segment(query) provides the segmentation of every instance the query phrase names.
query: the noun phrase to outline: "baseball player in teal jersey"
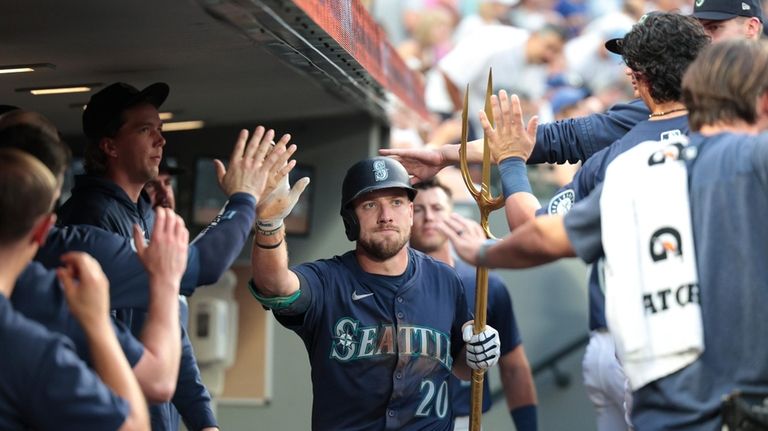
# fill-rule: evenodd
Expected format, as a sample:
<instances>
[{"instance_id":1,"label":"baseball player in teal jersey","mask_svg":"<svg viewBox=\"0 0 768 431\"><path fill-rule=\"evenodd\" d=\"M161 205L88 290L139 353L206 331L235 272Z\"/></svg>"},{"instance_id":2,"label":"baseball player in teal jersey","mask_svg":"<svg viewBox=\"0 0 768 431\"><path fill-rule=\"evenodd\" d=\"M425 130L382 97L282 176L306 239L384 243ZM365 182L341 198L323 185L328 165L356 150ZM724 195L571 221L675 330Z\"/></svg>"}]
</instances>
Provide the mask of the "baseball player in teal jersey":
<instances>
[{"instance_id":1,"label":"baseball player in teal jersey","mask_svg":"<svg viewBox=\"0 0 768 431\"><path fill-rule=\"evenodd\" d=\"M413 219L413 198L416 192L410 185L406 170L393 159L379 157L358 162L349 169L343 184L341 211L348 239L356 241L356 249L339 256L288 268L283 221L309 180L300 180L291 191L286 184L257 207L257 227L252 254L253 273L252 292L261 303L273 310L281 324L295 331L304 341L312 368L313 395L312 428L316 430L452 430L453 414L449 398L448 379L452 372L465 379L469 378L471 368L484 369L498 362L500 350L498 332L489 326L479 334L472 335L471 318L461 281L450 267L406 246Z\"/></svg>"}]
</instances>

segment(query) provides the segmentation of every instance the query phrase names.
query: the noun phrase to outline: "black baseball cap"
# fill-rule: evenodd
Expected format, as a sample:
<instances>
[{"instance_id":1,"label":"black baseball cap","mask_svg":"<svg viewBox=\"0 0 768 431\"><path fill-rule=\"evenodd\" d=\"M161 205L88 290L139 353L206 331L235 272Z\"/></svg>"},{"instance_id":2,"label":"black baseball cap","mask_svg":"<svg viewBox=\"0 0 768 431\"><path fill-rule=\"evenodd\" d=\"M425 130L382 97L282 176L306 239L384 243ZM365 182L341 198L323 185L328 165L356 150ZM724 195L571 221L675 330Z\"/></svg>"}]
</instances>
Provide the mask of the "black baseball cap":
<instances>
[{"instance_id":1,"label":"black baseball cap","mask_svg":"<svg viewBox=\"0 0 768 431\"><path fill-rule=\"evenodd\" d=\"M158 170L160 174L167 174L173 176L184 174L187 171L183 168L179 167L175 165L170 165L165 157L161 159L161 161Z\"/></svg>"},{"instance_id":2,"label":"black baseball cap","mask_svg":"<svg viewBox=\"0 0 768 431\"><path fill-rule=\"evenodd\" d=\"M606 41L604 45L607 50L615 54L622 55L622 47L624 38L614 38Z\"/></svg>"},{"instance_id":3,"label":"black baseball cap","mask_svg":"<svg viewBox=\"0 0 768 431\"><path fill-rule=\"evenodd\" d=\"M13 105L0 105L0 115L5 114L5 113L21 109L21 108L18 107Z\"/></svg>"},{"instance_id":4,"label":"black baseball cap","mask_svg":"<svg viewBox=\"0 0 768 431\"><path fill-rule=\"evenodd\" d=\"M607 40L604 45L607 50L615 54L622 55L622 47L625 36L620 38L615 38ZM664 12L656 11L652 11L641 16L638 21L633 27L638 25L642 25L649 17L656 15L662 14Z\"/></svg>"},{"instance_id":5,"label":"black baseball cap","mask_svg":"<svg viewBox=\"0 0 768 431\"><path fill-rule=\"evenodd\" d=\"M763 19L760 0L696 0L694 3L694 11L692 15L697 19L719 21L732 19L738 16L749 17L757 17L762 23Z\"/></svg>"},{"instance_id":6,"label":"black baseball cap","mask_svg":"<svg viewBox=\"0 0 768 431\"><path fill-rule=\"evenodd\" d=\"M119 82L109 85L91 97L83 114L82 120L84 133L90 140L95 141L107 135L108 131L119 123L122 112L127 109L142 103L149 103L159 108L166 99L169 93L169 86L165 83L160 82L152 84L140 91L136 88L126 83Z\"/></svg>"}]
</instances>

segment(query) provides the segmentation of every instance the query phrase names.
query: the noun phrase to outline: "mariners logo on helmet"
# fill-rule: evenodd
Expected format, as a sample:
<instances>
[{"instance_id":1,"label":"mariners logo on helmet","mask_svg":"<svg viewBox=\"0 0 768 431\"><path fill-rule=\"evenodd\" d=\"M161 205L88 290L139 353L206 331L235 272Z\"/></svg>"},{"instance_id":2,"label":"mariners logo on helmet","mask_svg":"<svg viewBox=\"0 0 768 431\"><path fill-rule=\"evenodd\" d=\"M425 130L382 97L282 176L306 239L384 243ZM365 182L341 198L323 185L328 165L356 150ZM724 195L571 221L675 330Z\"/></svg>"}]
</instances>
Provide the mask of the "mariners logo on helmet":
<instances>
[{"instance_id":1,"label":"mariners logo on helmet","mask_svg":"<svg viewBox=\"0 0 768 431\"><path fill-rule=\"evenodd\" d=\"M373 164L374 179L378 182L386 180L389 177L388 170L386 167L385 162L381 160L376 160Z\"/></svg>"},{"instance_id":2,"label":"mariners logo on helmet","mask_svg":"<svg viewBox=\"0 0 768 431\"><path fill-rule=\"evenodd\" d=\"M656 262L667 259L670 252L677 256L682 256L681 234L675 229L670 227L665 227L659 229L652 234L650 241L650 255L654 262Z\"/></svg>"}]
</instances>

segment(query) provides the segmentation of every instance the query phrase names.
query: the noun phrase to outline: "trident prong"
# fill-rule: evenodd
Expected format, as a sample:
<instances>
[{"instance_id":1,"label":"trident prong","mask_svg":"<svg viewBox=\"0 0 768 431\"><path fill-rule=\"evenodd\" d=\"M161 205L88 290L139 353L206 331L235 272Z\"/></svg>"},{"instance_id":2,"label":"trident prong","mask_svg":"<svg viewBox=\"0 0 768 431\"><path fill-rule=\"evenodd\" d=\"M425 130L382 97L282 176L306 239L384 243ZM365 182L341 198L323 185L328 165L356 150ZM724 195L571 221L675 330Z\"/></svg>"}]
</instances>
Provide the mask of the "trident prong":
<instances>
[{"instance_id":1,"label":"trident prong","mask_svg":"<svg viewBox=\"0 0 768 431\"><path fill-rule=\"evenodd\" d=\"M491 212L504 206L504 200L503 196L492 197L490 187L490 167L491 163L488 137L484 135L484 143L482 169L482 178L479 191L472 181L467 162L468 112L468 102L469 88L468 84L465 92L462 116L462 132L460 150L460 165L463 179L467 188L477 204L480 212L480 223L487 238L494 238L489 228L488 217ZM488 278L488 271L486 267L478 266L476 277L475 314L473 330L475 334L482 332L486 325ZM478 431L481 429L484 370L472 370L471 393L470 431ZM492 126L494 125L491 101L491 97L493 93L492 70L489 71L484 110Z\"/></svg>"},{"instance_id":2,"label":"trident prong","mask_svg":"<svg viewBox=\"0 0 768 431\"><path fill-rule=\"evenodd\" d=\"M480 222L487 238L495 238L491 232L488 225L488 216L491 212L504 206L504 201L503 196L492 197L490 187L490 170L491 164L488 137L484 135L484 143L482 169L482 179L479 191L473 182L469 171L467 157L468 127L468 107L469 85L467 85L464 97L462 116L462 126L460 152L460 166L464 182L471 195L476 202L480 211ZM491 96L493 93L492 74L492 70L489 71L484 110L492 126L494 125L491 101Z\"/></svg>"}]
</instances>

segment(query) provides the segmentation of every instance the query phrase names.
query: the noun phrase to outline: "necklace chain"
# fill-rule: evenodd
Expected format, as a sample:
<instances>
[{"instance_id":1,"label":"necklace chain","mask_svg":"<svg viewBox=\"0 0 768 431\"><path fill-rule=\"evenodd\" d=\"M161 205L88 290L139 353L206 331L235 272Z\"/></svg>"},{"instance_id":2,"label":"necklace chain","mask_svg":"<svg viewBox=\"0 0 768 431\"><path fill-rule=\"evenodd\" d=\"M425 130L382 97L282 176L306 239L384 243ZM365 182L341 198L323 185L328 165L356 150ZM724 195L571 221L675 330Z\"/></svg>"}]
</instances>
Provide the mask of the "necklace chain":
<instances>
[{"instance_id":1,"label":"necklace chain","mask_svg":"<svg viewBox=\"0 0 768 431\"><path fill-rule=\"evenodd\" d=\"M649 118L659 117L676 112L685 111L687 111L687 108L683 107L681 108L676 108L668 111L664 111L656 113L653 113L649 114Z\"/></svg>"}]
</instances>

